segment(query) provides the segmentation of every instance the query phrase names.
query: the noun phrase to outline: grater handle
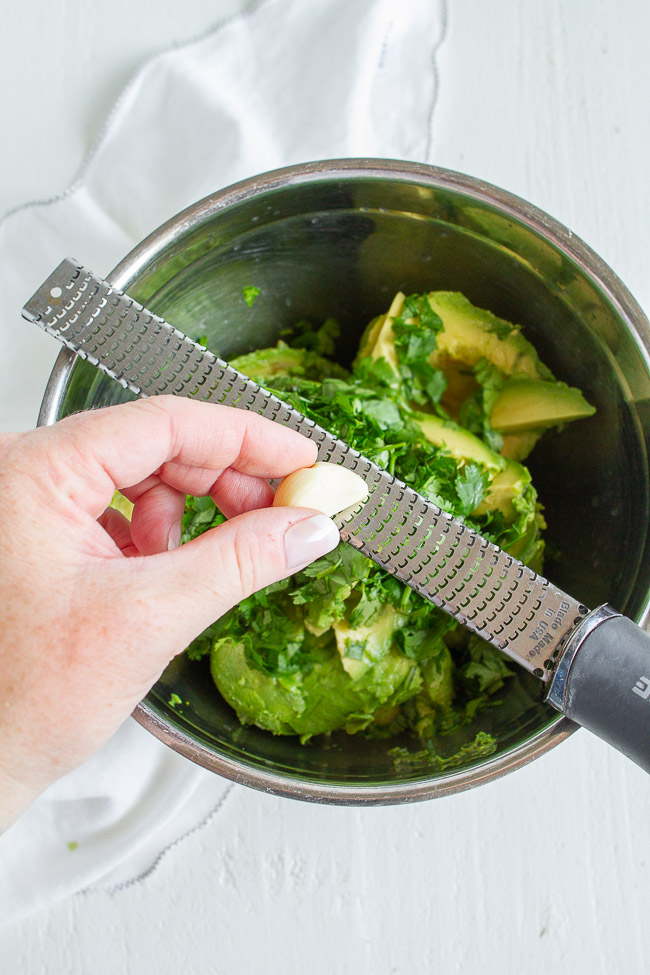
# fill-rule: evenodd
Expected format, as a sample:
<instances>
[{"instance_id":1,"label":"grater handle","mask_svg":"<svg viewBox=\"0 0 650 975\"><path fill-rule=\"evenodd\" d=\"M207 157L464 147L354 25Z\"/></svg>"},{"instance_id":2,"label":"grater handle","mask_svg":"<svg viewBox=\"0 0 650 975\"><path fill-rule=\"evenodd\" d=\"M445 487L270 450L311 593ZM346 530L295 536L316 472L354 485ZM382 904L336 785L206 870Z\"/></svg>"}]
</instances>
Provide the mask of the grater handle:
<instances>
[{"instance_id":1,"label":"grater handle","mask_svg":"<svg viewBox=\"0 0 650 975\"><path fill-rule=\"evenodd\" d=\"M646 771L650 772L650 635L632 621L603 606L579 624L559 664L547 700L566 715L620 751Z\"/></svg>"}]
</instances>

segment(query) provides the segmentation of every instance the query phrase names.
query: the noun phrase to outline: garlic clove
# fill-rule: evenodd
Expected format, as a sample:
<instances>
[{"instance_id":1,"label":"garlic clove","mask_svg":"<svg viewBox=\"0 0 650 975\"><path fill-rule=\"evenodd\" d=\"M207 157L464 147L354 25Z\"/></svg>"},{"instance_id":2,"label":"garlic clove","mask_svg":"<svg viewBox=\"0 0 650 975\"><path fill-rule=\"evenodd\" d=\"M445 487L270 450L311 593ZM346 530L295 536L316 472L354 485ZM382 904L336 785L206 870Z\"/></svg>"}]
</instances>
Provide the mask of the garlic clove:
<instances>
[{"instance_id":1,"label":"garlic clove","mask_svg":"<svg viewBox=\"0 0 650 975\"><path fill-rule=\"evenodd\" d=\"M331 517L349 507L359 503L368 497L369 491L365 481L358 475L343 466L332 463L318 462L311 467L300 469L285 477L276 491L273 506L284 506L313 508Z\"/></svg>"}]
</instances>

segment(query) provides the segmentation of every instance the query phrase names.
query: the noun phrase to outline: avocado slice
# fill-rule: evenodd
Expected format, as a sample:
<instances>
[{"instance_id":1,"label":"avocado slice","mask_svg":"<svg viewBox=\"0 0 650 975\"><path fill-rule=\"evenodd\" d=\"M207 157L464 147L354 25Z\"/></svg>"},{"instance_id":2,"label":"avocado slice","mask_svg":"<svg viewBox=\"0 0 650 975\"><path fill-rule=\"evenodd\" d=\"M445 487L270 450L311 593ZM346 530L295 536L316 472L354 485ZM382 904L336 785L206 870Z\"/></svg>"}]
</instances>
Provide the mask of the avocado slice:
<instances>
[{"instance_id":1,"label":"avocado slice","mask_svg":"<svg viewBox=\"0 0 650 975\"><path fill-rule=\"evenodd\" d=\"M345 378L349 375L343 367L309 350L290 347L281 341L276 347L257 350L232 359L231 365L254 380L263 382L276 376L305 376L314 380L320 380L329 377Z\"/></svg>"},{"instance_id":2,"label":"avocado slice","mask_svg":"<svg viewBox=\"0 0 650 975\"><path fill-rule=\"evenodd\" d=\"M503 434L503 445L500 450L501 455L507 459L520 462L526 459L544 431L536 430L513 434Z\"/></svg>"},{"instance_id":3,"label":"avocado slice","mask_svg":"<svg viewBox=\"0 0 650 975\"><path fill-rule=\"evenodd\" d=\"M401 314L406 295L399 291L395 296L387 313L374 318L369 324L362 335L357 356L355 360L355 364L364 357L369 357L374 360L384 358L396 373L400 372L395 345L395 339L392 324L393 319Z\"/></svg>"},{"instance_id":4,"label":"avocado slice","mask_svg":"<svg viewBox=\"0 0 650 975\"><path fill-rule=\"evenodd\" d=\"M456 460L477 462L489 470L496 471L505 469L506 461L502 456L493 451L477 437L457 424L443 419L433 414L415 413L413 418L425 438L434 445L445 448Z\"/></svg>"},{"instance_id":5,"label":"avocado slice","mask_svg":"<svg viewBox=\"0 0 650 975\"><path fill-rule=\"evenodd\" d=\"M543 572L543 556L545 544L541 534L547 526L540 505L536 503L533 516L529 519L522 535L513 543L507 547L508 553L531 568L538 573Z\"/></svg>"},{"instance_id":6,"label":"avocado slice","mask_svg":"<svg viewBox=\"0 0 650 975\"><path fill-rule=\"evenodd\" d=\"M492 411L490 421L493 428L504 433L513 434L545 428L593 415L596 410L585 399L579 389L567 385L561 382L551 382L520 377L513 377L505 382L496 399Z\"/></svg>"},{"instance_id":7,"label":"avocado slice","mask_svg":"<svg viewBox=\"0 0 650 975\"><path fill-rule=\"evenodd\" d=\"M445 357L473 367L481 358L485 358L507 376L521 375L534 379L554 379L552 373L541 361L534 347L520 332L520 327L474 305L460 293L439 291L428 294L430 306L440 316L444 327L437 335L437 347L431 358L431 365L443 367Z\"/></svg>"},{"instance_id":8,"label":"avocado slice","mask_svg":"<svg viewBox=\"0 0 650 975\"><path fill-rule=\"evenodd\" d=\"M506 552L540 572L542 568L542 556L544 548L541 532L546 526L541 507L537 500L537 494L532 484L530 472L523 465L509 460L504 470L497 473L489 486L485 497L473 514L477 516L495 511L501 511L507 525L517 525L518 537L505 547Z\"/></svg>"},{"instance_id":9,"label":"avocado slice","mask_svg":"<svg viewBox=\"0 0 650 975\"><path fill-rule=\"evenodd\" d=\"M514 498L521 498L531 482L531 475L525 466L513 461L507 461L503 470L495 474L488 488L486 495L474 514L480 515L490 511L501 511L506 521L511 523L519 512L515 508L513 502Z\"/></svg>"}]
</instances>

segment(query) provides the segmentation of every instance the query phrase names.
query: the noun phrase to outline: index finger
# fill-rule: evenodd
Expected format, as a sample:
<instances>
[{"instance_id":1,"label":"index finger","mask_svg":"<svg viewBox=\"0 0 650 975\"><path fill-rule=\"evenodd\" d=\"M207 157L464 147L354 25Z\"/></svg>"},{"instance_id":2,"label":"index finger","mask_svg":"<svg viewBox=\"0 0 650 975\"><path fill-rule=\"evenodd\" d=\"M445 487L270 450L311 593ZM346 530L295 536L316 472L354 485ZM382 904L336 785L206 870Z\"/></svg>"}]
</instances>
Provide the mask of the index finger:
<instances>
[{"instance_id":1,"label":"index finger","mask_svg":"<svg viewBox=\"0 0 650 975\"><path fill-rule=\"evenodd\" d=\"M279 477L316 462L316 445L300 434L251 412L220 405L192 401L183 397L161 396L74 415L41 432L49 438L48 465L55 465L57 476L52 479L76 503L96 518L106 508L114 490L133 486L171 461L184 465L218 471L231 466L242 473L269 478Z\"/></svg>"}]
</instances>

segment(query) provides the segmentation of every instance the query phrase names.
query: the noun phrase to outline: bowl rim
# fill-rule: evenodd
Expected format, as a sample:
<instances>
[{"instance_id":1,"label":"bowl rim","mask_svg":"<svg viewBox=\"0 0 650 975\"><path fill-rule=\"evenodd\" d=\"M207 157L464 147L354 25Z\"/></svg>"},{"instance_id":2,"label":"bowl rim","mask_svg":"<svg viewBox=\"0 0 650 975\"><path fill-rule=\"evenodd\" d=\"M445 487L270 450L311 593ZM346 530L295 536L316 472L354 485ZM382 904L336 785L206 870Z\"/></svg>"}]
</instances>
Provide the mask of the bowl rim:
<instances>
[{"instance_id":1,"label":"bowl rim","mask_svg":"<svg viewBox=\"0 0 650 975\"><path fill-rule=\"evenodd\" d=\"M153 257L202 222L205 217L275 190L322 181L347 181L378 179L416 183L434 190L454 190L493 208L522 224L570 258L599 290L625 324L650 372L650 322L623 282L598 254L564 225L525 199L490 183L459 172L427 164L398 160L361 157L323 160L284 167L249 177L196 201L158 227L128 253L107 276L107 281L121 291L126 289ZM264 770L242 759L232 759L209 748L190 732L172 724L146 696L134 711L133 717L155 737L196 764L245 786L280 796L334 805L379 805L412 802L457 793L494 780L533 761L573 734L579 726L559 713L545 727L522 744L460 770L451 770L436 778L394 784L368 785L323 784L295 775ZM76 356L64 347L56 359L45 390L37 422L39 426L54 423ZM650 619L650 596L636 622L647 627Z\"/></svg>"}]
</instances>

